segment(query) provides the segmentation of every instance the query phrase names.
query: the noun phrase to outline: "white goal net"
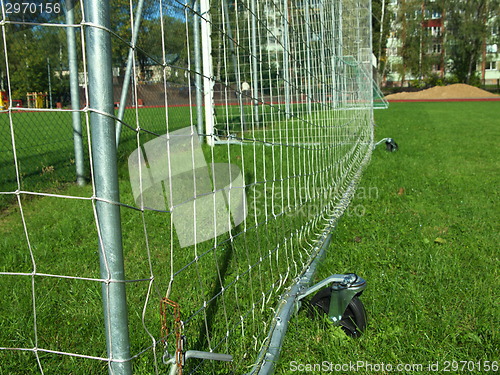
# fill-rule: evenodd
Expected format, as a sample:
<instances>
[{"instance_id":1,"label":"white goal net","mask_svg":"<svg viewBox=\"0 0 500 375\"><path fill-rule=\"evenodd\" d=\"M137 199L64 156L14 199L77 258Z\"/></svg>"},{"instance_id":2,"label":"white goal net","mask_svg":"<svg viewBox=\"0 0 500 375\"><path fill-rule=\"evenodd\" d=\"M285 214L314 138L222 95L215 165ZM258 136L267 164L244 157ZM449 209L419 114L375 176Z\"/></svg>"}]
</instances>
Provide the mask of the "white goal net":
<instances>
[{"instance_id":1,"label":"white goal net","mask_svg":"<svg viewBox=\"0 0 500 375\"><path fill-rule=\"evenodd\" d=\"M85 373L144 374L168 372L238 374L259 372L285 296L317 257L329 232L347 207L364 166L368 163L373 145L373 110L370 0L123 0L117 1L77 0L60 2L33 1L26 9L12 1L1 1L0 75L3 106L0 110L0 282L0 373ZM29 106L21 103L35 94L43 99Z\"/></svg>"}]
</instances>

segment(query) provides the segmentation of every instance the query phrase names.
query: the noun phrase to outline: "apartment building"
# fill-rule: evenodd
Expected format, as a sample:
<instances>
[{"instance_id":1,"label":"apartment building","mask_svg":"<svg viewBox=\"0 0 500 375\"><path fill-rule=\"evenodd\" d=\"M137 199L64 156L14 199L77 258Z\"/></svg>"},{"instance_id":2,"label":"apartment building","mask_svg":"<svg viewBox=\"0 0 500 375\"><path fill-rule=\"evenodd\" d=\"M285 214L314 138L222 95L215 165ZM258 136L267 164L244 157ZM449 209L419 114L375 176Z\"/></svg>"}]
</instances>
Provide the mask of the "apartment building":
<instances>
[{"instance_id":1,"label":"apartment building","mask_svg":"<svg viewBox=\"0 0 500 375\"><path fill-rule=\"evenodd\" d=\"M447 27L450 21L445 9L439 6L439 0L389 0L388 9L391 22L386 48L387 67L384 81L387 85L406 86L415 80L420 80L432 75L442 78L450 77L450 68L453 63L448 53L450 46L447 36ZM498 25L493 17L487 21L488 34L481 47L481 56L476 69L483 84L500 84L500 52L498 46Z\"/></svg>"}]
</instances>

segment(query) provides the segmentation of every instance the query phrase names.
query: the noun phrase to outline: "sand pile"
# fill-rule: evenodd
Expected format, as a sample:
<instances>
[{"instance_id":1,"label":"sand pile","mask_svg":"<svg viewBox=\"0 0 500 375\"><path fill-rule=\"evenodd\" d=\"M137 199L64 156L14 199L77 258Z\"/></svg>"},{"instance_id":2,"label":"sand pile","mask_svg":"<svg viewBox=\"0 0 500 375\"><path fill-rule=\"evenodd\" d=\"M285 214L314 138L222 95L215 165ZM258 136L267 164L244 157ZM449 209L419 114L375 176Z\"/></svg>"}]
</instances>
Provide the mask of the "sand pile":
<instances>
[{"instance_id":1,"label":"sand pile","mask_svg":"<svg viewBox=\"0 0 500 375\"><path fill-rule=\"evenodd\" d=\"M494 98L500 98L500 96L472 86L464 84L455 84L447 86L439 86L416 92L404 92L385 96L386 100L418 100L461 99L471 99Z\"/></svg>"}]
</instances>

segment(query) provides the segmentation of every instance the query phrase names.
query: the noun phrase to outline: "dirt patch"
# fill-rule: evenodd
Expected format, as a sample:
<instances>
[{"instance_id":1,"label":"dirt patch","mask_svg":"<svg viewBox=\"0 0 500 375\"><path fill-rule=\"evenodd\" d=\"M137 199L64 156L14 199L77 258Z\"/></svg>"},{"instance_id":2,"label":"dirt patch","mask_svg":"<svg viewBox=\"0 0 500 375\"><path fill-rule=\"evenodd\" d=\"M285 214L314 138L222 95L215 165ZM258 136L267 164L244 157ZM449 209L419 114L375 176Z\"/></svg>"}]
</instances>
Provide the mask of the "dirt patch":
<instances>
[{"instance_id":1,"label":"dirt patch","mask_svg":"<svg viewBox=\"0 0 500 375\"><path fill-rule=\"evenodd\" d=\"M465 84L454 84L447 86L439 86L416 92L405 92L389 95L384 98L387 100L436 100L459 99L477 99L500 98L500 95L493 94L487 91Z\"/></svg>"}]
</instances>

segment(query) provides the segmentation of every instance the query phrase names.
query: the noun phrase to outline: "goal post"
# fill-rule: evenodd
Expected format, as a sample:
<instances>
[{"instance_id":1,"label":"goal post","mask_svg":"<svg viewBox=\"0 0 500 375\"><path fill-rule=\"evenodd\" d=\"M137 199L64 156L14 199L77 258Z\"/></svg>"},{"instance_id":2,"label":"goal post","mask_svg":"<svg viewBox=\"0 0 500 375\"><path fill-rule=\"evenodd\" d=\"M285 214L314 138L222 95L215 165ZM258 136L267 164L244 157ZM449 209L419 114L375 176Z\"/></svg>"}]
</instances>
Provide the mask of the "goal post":
<instances>
[{"instance_id":1,"label":"goal post","mask_svg":"<svg viewBox=\"0 0 500 375\"><path fill-rule=\"evenodd\" d=\"M78 79L78 60L77 53L76 30L72 27L66 27L66 33L68 56L68 64L70 80L70 92L72 113L73 135L76 175L76 180L78 185L82 186L86 183L85 170L83 135L80 114L80 95ZM74 10L75 5L73 0L66 0L65 7L65 21L67 25L72 25L75 23Z\"/></svg>"},{"instance_id":2,"label":"goal post","mask_svg":"<svg viewBox=\"0 0 500 375\"><path fill-rule=\"evenodd\" d=\"M215 143L214 134L215 130L214 97L213 98L214 84L214 77L212 57L212 41L211 37L212 31L212 25L210 7L210 0L200 0L201 36L202 61L203 83L203 93L205 113L205 125L206 143L212 147Z\"/></svg>"},{"instance_id":3,"label":"goal post","mask_svg":"<svg viewBox=\"0 0 500 375\"><path fill-rule=\"evenodd\" d=\"M128 319L124 264L120 210L119 204L120 199L117 164L117 155L112 82L112 66L110 25L110 3L97 0L87 0L85 4L85 21L89 23L85 28L85 38L88 73L89 117L91 137L91 161L92 183L94 190L95 219L97 227L100 264L100 273L102 280L102 297L107 347L107 352L109 359L109 374L132 375L130 351Z\"/></svg>"}]
</instances>

